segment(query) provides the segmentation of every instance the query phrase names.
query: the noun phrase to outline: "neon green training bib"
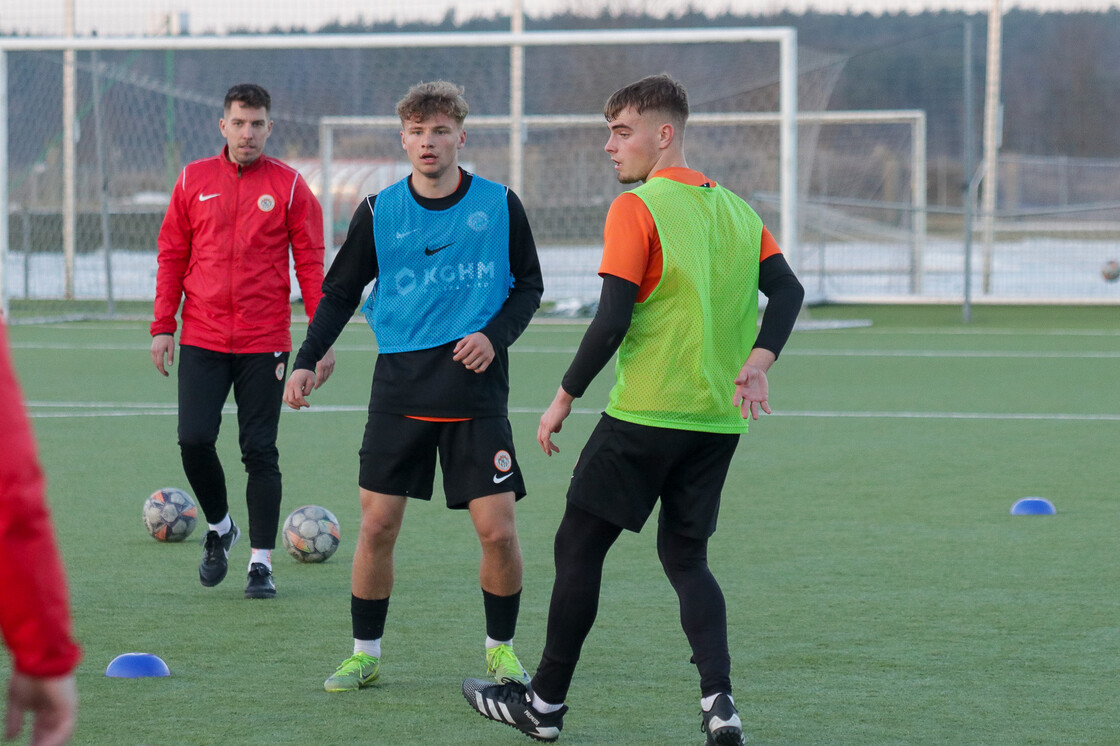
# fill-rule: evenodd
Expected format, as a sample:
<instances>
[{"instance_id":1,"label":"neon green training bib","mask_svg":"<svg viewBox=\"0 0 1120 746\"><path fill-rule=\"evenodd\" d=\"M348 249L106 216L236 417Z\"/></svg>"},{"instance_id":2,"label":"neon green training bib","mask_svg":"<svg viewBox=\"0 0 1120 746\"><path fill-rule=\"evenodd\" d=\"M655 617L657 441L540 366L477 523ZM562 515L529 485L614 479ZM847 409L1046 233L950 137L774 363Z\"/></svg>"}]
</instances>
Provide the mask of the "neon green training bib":
<instances>
[{"instance_id":1,"label":"neon green training bib","mask_svg":"<svg viewBox=\"0 0 1120 746\"><path fill-rule=\"evenodd\" d=\"M622 420L650 426L718 433L745 433L749 425L733 402L736 378L753 345L757 333L758 281L763 222L751 207L738 196L721 187L694 187L666 178L654 178L632 191L645 203L653 217L661 241L663 265L662 277L647 299L635 305L630 326L618 351L615 386L611 389L607 414Z\"/></svg>"}]
</instances>

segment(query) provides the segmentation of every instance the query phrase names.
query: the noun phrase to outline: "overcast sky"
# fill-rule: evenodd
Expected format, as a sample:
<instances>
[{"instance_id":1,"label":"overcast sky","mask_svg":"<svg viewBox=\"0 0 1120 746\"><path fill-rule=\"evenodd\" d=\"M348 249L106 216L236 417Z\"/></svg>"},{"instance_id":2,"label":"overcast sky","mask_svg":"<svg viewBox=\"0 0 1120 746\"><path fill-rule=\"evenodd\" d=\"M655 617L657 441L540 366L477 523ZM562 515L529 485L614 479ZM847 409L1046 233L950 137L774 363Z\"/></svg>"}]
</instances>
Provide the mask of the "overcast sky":
<instances>
[{"instance_id":1,"label":"overcast sky","mask_svg":"<svg viewBox=\"0 0 1120 746\"><path fill-rule=\"evenodd\" d=\"M439 20L452 10L457 20L479 16L507 15L517 0L295 0L74 0L76 32L83 36L95 29L101 34L156 34L166 29L168 17L176 22L184 16L192 33L221 32L239 28L261 29L298 27L314 29L331 22ZM530 18L569 10L594 16L606 8L615 12L649 12L660 15L675 13L690 6L709 13L764 14L788 10L796 13L812 10L823 12L919 13L928 10L960 10L987 14L995 0L520 0L524 13ZM66 0L0 0L0 31L54 35L62 35ZM1000 0L1004 11L1015 8L1050 12L1097 11L1120 7L1120 0Z\"/></svg>"}]
</instances>

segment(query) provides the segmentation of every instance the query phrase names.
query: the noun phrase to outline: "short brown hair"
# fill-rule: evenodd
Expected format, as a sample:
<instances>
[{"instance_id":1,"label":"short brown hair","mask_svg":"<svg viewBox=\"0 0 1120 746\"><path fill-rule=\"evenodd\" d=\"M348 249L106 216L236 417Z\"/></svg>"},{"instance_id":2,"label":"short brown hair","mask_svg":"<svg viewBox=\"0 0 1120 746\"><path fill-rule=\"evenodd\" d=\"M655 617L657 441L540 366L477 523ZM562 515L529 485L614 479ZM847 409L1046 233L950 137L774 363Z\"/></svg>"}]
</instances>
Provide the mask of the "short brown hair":
<instances>
[{"instance_id":1,"label":"short brown hair","mask_svg":"<svg viewBox=\"0 0 1120 746\"><path fill-rule=\"evenodd\" d=\"M269 112L271 108L271 97L265 88L255 84L244 83L232 86L227 92L224 101L224 110L228 112L235 101L247 108L262 108Z\"/></svg>"},{"instance_id":2,"label":"short brown hair","mask_svg":"<svg viewBox=\"0 0 1120 746\"><path fill-rule=\"evenodd\" d=\"M646 111L657 111L665 113L674 119L677 127L683 127L689 115L689 108L686 90L683 85L666 74L659 74L645 77L618 90L610 96L604 106L603 113L608 121L613 121L625 108L633 108L638 115Z\"/></svg>"},{"instance_id":3,"label":"short brown hair","mask_svg":"<svg viewBox=\"0 0 1120 746\"><path fill-rule=\"evenodd\" d=\"M412 86L407 93L397 104L396 111L402 122L426 119L437 114L443 114L454 120L457 124L462 125L470 109L464 97L464 88L444 80L418 83Z\"/></svg>"}]
</instances>

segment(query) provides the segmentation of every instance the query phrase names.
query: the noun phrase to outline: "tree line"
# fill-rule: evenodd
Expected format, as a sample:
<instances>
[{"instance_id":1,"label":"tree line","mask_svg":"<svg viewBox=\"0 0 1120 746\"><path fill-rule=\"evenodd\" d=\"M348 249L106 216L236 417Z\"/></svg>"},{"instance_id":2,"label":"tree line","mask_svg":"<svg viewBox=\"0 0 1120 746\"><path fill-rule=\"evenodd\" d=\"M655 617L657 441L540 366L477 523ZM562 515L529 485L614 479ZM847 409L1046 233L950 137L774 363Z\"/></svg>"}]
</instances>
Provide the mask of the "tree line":
<instances>
[{"instance_id":1,"label":"tree line","mask_svg":"<svg viewBox=\"0 0 1120 746\"><path fill-rule=\"evenodd\" d=\"M985 81L987 13L939 12L884 14L784 13L760 16L724 14L712 17L690 8L678 14L659 17L630 14L579 15L571 12L526 20L526 30L754 26L790 26L797 29L802 69L816 63L843 66L828 104L829 109L921 109L927 112L930 156L960 157L964 146L964 27L972 25L972 72L976 139L979 143ZM1120 29L1120 9L1103 12L1047 13L1015 9L1004 14L1002 56L1003 150L1027 154L1110 158L1120 156ZM472 19L459 24L451 13L437 24L327 25L318 32L494 30L508 30L508 18Z\"/></svg>"}]
</instances>

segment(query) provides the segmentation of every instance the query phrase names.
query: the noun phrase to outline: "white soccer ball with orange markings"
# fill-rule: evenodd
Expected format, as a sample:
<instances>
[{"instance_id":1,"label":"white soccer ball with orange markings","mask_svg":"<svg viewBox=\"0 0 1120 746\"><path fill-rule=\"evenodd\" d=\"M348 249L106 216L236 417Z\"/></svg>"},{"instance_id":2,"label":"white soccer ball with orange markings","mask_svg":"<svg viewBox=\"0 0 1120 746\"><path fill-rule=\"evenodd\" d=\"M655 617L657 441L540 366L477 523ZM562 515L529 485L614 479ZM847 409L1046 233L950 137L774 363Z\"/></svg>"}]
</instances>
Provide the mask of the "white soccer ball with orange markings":
<instances>
[{"instance_id":1,"label":"white soccer ball with orange markings","mask_svg":"<svg viewBox=\"0 0 1120 746\"><path fill-rule=\"evenodd\" d=\"M198 510L191 496L183 490L171 486L153 492L146 500L143 509L143 521L146 529L153 538L165 542L182 542L193 532L197 522Z\"/></svg>"},{"instance_id":2,"label":"white soccer ball with orange markings","mask_svg":"<svg viewBox=\"0 0 1120 746\"><path fill-rule=\"evenodd\" d=\"M327 560L337 549L340 543L340 526L336 517L328 509L315 505L309 505L295 509L285 520L282 531L282 542L287 552L298 561L306 563L318 563Z\"/></svg>"}]
</instances>

